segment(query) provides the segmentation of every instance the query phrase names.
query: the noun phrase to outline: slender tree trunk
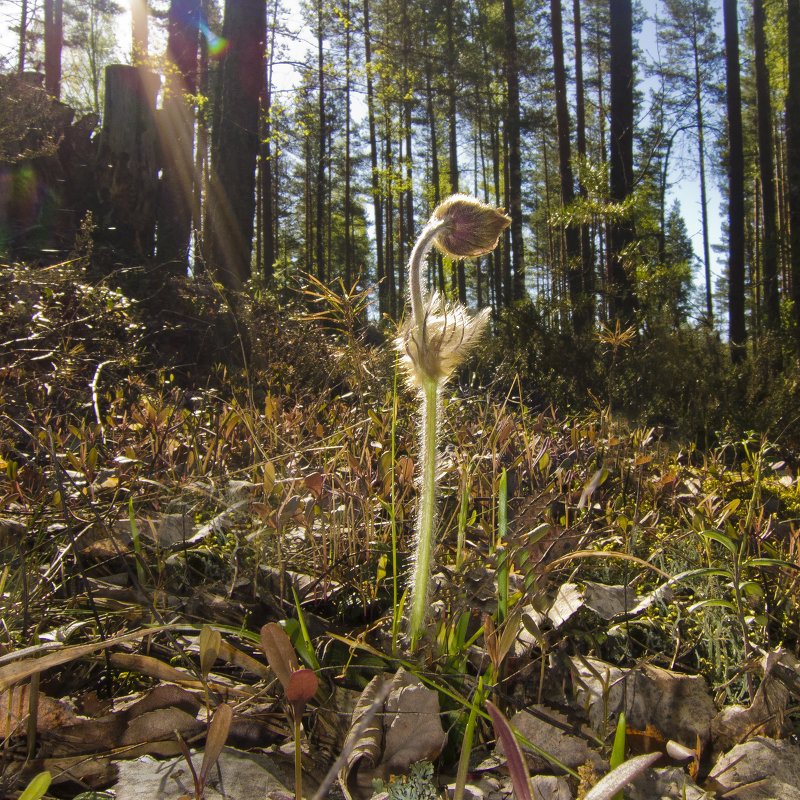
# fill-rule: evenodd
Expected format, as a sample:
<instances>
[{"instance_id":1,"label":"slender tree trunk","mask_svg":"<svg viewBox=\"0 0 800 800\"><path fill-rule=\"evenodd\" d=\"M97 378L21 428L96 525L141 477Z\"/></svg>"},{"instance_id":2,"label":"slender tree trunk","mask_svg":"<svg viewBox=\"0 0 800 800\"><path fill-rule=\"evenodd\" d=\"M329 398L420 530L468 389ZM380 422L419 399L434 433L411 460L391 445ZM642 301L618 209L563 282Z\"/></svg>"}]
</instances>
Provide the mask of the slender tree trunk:
<instances>
[{"instance_id":1,"label":"slender tree trunk","mask_svg":"<svg viewBox=\"0 0 800 800\"><path fill-rule=\"evenodd\" d=\"M778 329L780 322L778 279L778 238L774 172L774 159L772 135L772 121L769 78L766 63L766 51L765 24L762 0L753 0L753 27L754 37L759 169L762 194L763 240L762 248L765 304L765 322L768 329Z\"/></svg>"},{"instance_id":2,"label":"slender tree trunk","mask_svg":"<svg viewBox=\"0 0 800 800\"><path fill-rule=\"evenodd\" d=\"M209 201L211 205L212 241L210 256L220 282L230 289L239 290L251 274L251 258L255 201L255 170L259 147L258 127L259 106L264 74L264 47L266 32L266 5L258 0L226 0L223 35L231 44L223 59L218 128L212 160L212 172Z\"/></svg>"},{"instance_id":3,"label":"slender tree trunk","mask_svg":"<svg viewBox=\"0 0 800 800\"><path fill-rule=\"evenodd\" d=\"M583 75L583 55L580 0L573 0L574 37L575 43L575 77L576 99L576 143L579 159L583 162L586 157L585 91ZM589 223L584 221L580 227L580 256L586 320L586 327L591 328L594 323L594 309L595 275L592 253ZM588 193L584 184L579 182L579 192L582 199L588 199Z\"/></svg>"},{"instance_id":4,"label":"slender tree trunk","mask_svg":"<svg viewBox=\"0 0 800 800\"><path fill-rule=\"evenodd\" d=\"M61 70L63 39L63 0L45 0L44 9L45 69L45 88L48 93L57 99L60 97L61 83Z\"/></svg>"},{"instance_id":5,"label":"slender tree trunk","mask_svg":"<svg viewBox=\"0 0 800 800\"><path fill-rule=\"evenodd\" d=\"M633 186L633 75L632 7L631 0L610 0L610 89L611 93L610 170L610 194L612 202L621 203L631 194ZM632 270L626 250L633 241L634 233L632 222L627 218L613 221L610 227L609 280L608 284L609 304L609 317L619 319L623 325L630 325L633 321L635 308Z\"/></svg>"},{"instance_id":6,"label":"slender tree trunk","mask_svg":"<svg viewBox=\"0 0 800 800\"><path fill-rule=\"evenodd\" d=\"M713 310L711 276L711 263L708 218L708 207L705 165L705 138L704 119L701 94L702 82L698 42L699 34L696 15L692 16L692 30L696 116L698 139L698 144L701 214L703 244L707 326L713 327Z\"/></svg>"},{"instance_id":7,"label":"slender tree trunk","mask_svg":"<svg viewBox=\"0 0 800 800\"><path fill-rule=\"evenodd\" d=\"M438 140L435 111L434 110L432 80L432 61L429 57L426 61L426 113L428 118L431 161L431 180L434 196L434 207L438 206L441 200ZM439 291L445 293L445 280L442 255L437 251L433 254ZM424 37L424 51L428 53L427 28Z\"/></svg>"},{"instance_id":8,"label":"slender tree trunk","mask_svg":"<svg viewBox=\"0 0 800 800\"><path fill-rule=\"evenodd\" d=\"M729 256L728 274L729 288L729 337L732 347L732 356L736 361L743 357L746 338L744 292L745 263L744 252L745 221L744 216L744 169L739 60L739 42L737 0L724 0L723 6L725 38L726 74L726 96L728 131L728 218Z\"/></svg>"},{"instance_id":9,"label":"slender tree trunk","mask_svg":"<svg viewBox=\"0 0 800 800\"><path fill-rule=\"evenodd\" d=\"M317 52L318 92L318 109L319 125L316 197L316 273L319 280L324 282L326 278L326 264L323 244L325 227L325 219L327 140L327 127L326 118L324 60L323 46L324 36L322 12L322 0L317 0Z\"/></svg>"},{"instance_id":10,"label":"slender tree trunk","mask_svg":"<svg viewBox=\"0 0 800 800\"><path fill-rule=\"evenodd\" d=\"M492 114L492 124L490 130L490 142L492 162L492 172L495 206L500 207L504 205L504 199L501 192L500 169L501 162L500 149L500 133L499 129L500 115ZM504 257L509 251L510 232L507 227L503 233L501 246L496 247L492 254L497 311L506 303L504 292Z\"/></svg>"},{"instance_id":11,"label":"slender tree trunk","mask_svg":"<svg viewBox=\"0 0 800 800\"><path fill-rule=\"evenodd\" d=\"M386 213L386 253L385 264L389 305L389 312L392 319L397 320L398 314L396 292L394 252L394 192L392 138L392 128L389 113L387 108L385 117L384 162L385 173L389 178L385 195Z\"/></svg>"},{"instance_id":12,"label":"slender tree trunk","mask_svg":"<svg viewBox=\"0 0 800 800\"><path fill-rule=\"evenodd\" d=\"M170 265L174 272L186 274L191 233L192 211L196 187L193 159L194 137L194 119L188 96L196 93L198 38L200 11L200 0L171 0L168 22L167 58L169 66L165 73L165 84L160 121L163 164L160 183L156 256L159 262Z\"/></svg>"},{"instance_id":13,"label":"slender tree trunk","mask_svg":"<svg viewBox=\"0 0 800 800\"><path fill-rule=\"evenodd\" d=\"M522 181L521 166L519 79L517 57L517 45L514 0L503 0L504 18L504 60L507 95L507 111L506 126L508 142L509 192L508 212L511 219L510 232L513 267L513 282L512 295L514 299L522 299L525 294L525 274L524 245L522 233Z\"/></svg>"},{"instance_id":14,"label":"slender tree trunk","mask_svg":"<svg viewBox=\"0 0 800 800\"><path fill-rule=\"evenodd\" d=\"M788 49L788 84L786 101L787 155L786 161L789 231L790 282L797 349L800 350L800 0L788 0L787 15Z\"/></svg>"},{"instance_id":15,"label":"slender tree trunk","mask_svg":"<svg viewBox=\"0 0 800 800\"><path fill-rule=\"evenodd\" d=\"M345 24L345 161L344 165L345 179L344 214L344 254L345 286L348 291L353 284L352 221L351 186L351 28L351 13L350 0L346 0L344 26Z\"/></svg>"},{"instance_id":16,"label":"slender tree trunk","mask_svg":"<svg viewBox=\"0 0 800 800\"><path fill-rule=\"evenodd\" d=\"M369 5L369 0L363 1L365 59L367 88L367 102L371 167L371 181L375 226L376 244L376 261L378 288L378 309L381 316L388 312L388 285L385 279L383 217L383 207L380 187L378 159L378 152L374 105L374 93L371 63L371 47Z\"/></svg>"},{"instance_id":17,"label":"slender tree trunk","mask_svg":"<svg viewBox=\"0 0 800 800\"><path fill-rule=\"evenodd\" d=\"M560 194L562 208L566 208L574 202L574 190L571 160L570 123L567 102L567 84L564 57L561 0L551 0L550 6L557 130L559 161ZM564 226L565 262L572 314L573 330L579 336L587 330L589 320L586 312L580 258L581 245L579 227L570 222Z\"/></svg>"},{"instance_id":18,"label":"slender tree trunk","mask_svg":"<svg viewBox=\"0 0 800 800\"><path fill-rule=\"evenodd\" d=\"M28 11L28 4L27 0L21 0L20 11L19 36L18 43L18 66L17 71L20 76L25 72L27 43Z\"/></svg>"},{"instance_id":19,"label":"slender tree trunk","mask_svg":"<svg viewBox=\"0 0 800 800\"><path fill-rule=\"evenodd\" d=\"M209 139L208 120L206 111L201 104L197 111L197 143L195 153L195 172L196 188L192 210L194 235L194 272L199 275L205 268L206 262L205 255L205 200L208 195L209 163ZM199 41L198 74L198 92L203 98L208 97L209 89L209 63L208 43L205 36L201 36ZM201 13L207 18L209 0L201 0Z\"/></svg>"},{"instance_id":20,"label":"slender tree trunk","mask_svg":"<svg viewBox=\"0 0 800 800\"><path fill-rule=\"evenodd\" d=\"M456 73L458 69L457 60L458 56L454 38L453 0L445 0L445 20L447 35L448 104L448 128L450 191L457 194L460 190L457 132L457 102ZM452 280L454 289L460 302L466 304L466 280L464 263L463 259L453 259L452 264Z\"/></svg>"},{"instance_id":21,"label":"slender tree trunk","mask_svg":"<svg viewBox=\"0 0 800 800\"><path fill-rule=\"evenodd\" d=\"M261 140L260 167L261 223L260 234L262 245L260 256L260 268L266 284L271 286L274 276L274 266L277 258L275 234L275 220L276 216L275 199L275 186L276 174L272 144L273 129L272 110L272 79L279 0L275 0L272 8L271 21L268 32L270 39L262 103L263 136Z\"/></svg>"}]
</instances>

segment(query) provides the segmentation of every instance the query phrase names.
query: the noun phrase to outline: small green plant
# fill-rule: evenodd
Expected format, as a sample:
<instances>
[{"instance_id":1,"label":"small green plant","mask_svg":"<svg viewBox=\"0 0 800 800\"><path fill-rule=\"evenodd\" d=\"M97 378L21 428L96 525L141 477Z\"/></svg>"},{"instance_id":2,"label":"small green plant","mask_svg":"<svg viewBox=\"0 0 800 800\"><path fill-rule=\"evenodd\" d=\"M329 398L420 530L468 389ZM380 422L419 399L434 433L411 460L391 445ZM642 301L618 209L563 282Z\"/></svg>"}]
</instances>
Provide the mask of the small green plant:
<instances>
[{"instance_id":1,"label":"small green plant","mask_svg":"<svg viewBox=\"0 0 800 800\"><path fill-rule=\"evenodd\" d=\"M437 800L439 795L433 780L433 765L426 761L421 761L411 765L409 776L393 776L387 783L379 779L372 782L376 792L387 792L389 800Z\"/></svg>"},{"instance_id":2,"label":"small green plant","mask_svg":"<svg viewBox=\"0 0 800 800\"><path fill-rule=\"evenodd\" d=\"M408 263L411 304L411 314L398 336L396 345L402 356L410 386L418 391L420 400L420 451L421 473L419 480L420 493L416 524L409 628L412 650L424 630L428 607L428 586L436 523L437 442L441 425L441 392L448 379L483 333L489 317L488 307L471 318L462 304L450 304L437 292L424 299L422 285L422 263L433 244L452 258L477 257L493 250L503 229L510 225L510 219L498 210L466 195L453 195L437 207L416 241Z\"/></svg>"},{"instance_id":3,"label":"small green plant","mask_svg":"<svg viewBox=\"0 0 800 800\"><path fill-rule=\"evenodd\" d=\"M34 776L28 784L20 796L18 800L39 800L43 797L50 785L52 778L50 772L44 771Z\"/></svg>"}]
</instances>

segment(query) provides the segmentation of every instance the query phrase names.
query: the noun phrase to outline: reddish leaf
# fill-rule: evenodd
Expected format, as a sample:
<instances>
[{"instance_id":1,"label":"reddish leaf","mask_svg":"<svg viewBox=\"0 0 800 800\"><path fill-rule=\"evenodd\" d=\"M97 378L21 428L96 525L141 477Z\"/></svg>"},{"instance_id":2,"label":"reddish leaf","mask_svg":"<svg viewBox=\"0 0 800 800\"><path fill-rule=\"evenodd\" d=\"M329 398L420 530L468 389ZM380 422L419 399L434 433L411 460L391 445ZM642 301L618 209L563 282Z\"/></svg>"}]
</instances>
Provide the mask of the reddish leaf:
<instances>
[{"instance_id":1,"label":"reddish leaf","mask_svg":"<svg viewBox=\"0 0 800 800\"><path fill-rule=\"evenodd\" d=\"M318 686L318 679L314 671L309 669L302 669L293 672L290 677L286 691L287 699L292 706L296 718L301 716L307 703L316 693Z\"/></svg>"},{"instance_id":2,"label":"reddish leaf","mask_svg":"<svg viewBox=\"0 0 800 800\"><path fill-rule=\"evenodd\" d=\"M262 627L260 634L261 644L269 664L286 692L292 672L298 668L298 664L296 654L287 635L281 626L276 623L268 623Z\"/></svg>"}]
</instances>

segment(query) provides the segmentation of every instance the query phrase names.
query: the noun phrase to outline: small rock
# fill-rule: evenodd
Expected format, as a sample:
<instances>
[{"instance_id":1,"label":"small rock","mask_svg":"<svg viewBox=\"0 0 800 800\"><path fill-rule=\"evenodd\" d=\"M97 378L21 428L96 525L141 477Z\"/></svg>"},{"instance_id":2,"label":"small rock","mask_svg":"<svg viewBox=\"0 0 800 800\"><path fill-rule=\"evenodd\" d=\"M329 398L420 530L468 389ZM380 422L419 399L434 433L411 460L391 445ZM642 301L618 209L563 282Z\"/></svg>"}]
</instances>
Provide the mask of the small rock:
<instances>
[{"instance_id":1,"label":"small rock","mask_svg":"<svg viewBox=\"0 0 800 800\"><path fill-rule=\"evenodd\" d=\"M565 780L561 777L553 776L538 775L531 778L531 795L533 800L573 800L574 796Z\"/></svg>"},{"instance_id":2,"label":"small rock","mask_svg":"<svg viewBox=\"0 0 800 800\"><path fill-rule=\"evenodd\" d=\"M719 753L729 750L733 746L756 736L780 738L792 731L785 718L789 697L789 692L785 685L774 677L773 668L777 665L780 654L776 652L770 652L762 659L764 678L760 684L750 707L736 705L723 708L712 721L711 730L715 751Z\"/></svg>"},{"instance_id":3,"label":"small rock","mask_svg":"<svg viewBox=\"0 0 800 800\"><path fill-rule=\"evenodd\" d=\"M698 739L703 747L710 741L711 719L718 713L702 676L688 676L650 665L624 670L595 658L583 658L573 657L572 662L577 701L587 709L591 726L601 735L607 735L614 729L615 721L624 706L628 726L643 732L649 725L660 733L665 740L673 739L691 748L696 748Z\"/></svg>"},{"instance_id":4,"label":"small rock","mask_svg":"<svg viewBox=\"0 0 800 800\"><path fill-rule=\"evenodd\" d=\"M800 747L785 740L774 740L762 737L756 737L733 748L718 759L710 775L719 794L729 793L738 800L800 800Z\"/></svg>"},{"instance_id":5,"label":"small rock","mask_svg":"<svg viewBox=\"0 0 800 800\"><path fill-rule=\"evenodd\" d=\"M250 800L256 797L265 797L270 791L293 792L294 779L291 769L280 764L269 756L261 754L251 754L225 747L217 763L220 769L211 769L205 791L206 800L222 799L229 800ZM158 798L177 800L184 795L194 796L193 780L183 757L165 761L146 756L137 759L116 762L119 774L115 791L117 800L152 800ZM193 764L199 774L202 754L193 755Z\"/></svg>"},{"instance_id":6,"label":"small rock","mask_svg":"<svg viewBox=\"0 0 800 800\"><path fill-rule=\"evenodd\" d=\"M510 721L513 728L542 750L560 762L573 769L583 764L594 755L589 749L585 740L568 732L564 728L570 728L566 716L542 706L532 706L537 715L524 710L516 713ZM554 764L538 754L523 747L529 767L532 772L559 771ZM495 751L495 755L503 755L502 743L498 741ZM548 722L547 718L552 719L554 724Z\"/></svg>"},{"instance_id":7,"label":"small rock","mask_svg":"<svg viewBox=\"0 0 800 800\"><path fill-rule=\"evenodd\" d=\"M468 783L464 785L463 796L464 800L485 800L487 794L477 785ZM447 785L447 797L453 797L456 785L454 782Z\"/></svg>"},{"instance_id":8,"label":"small rock","mask_svg":"<svg viewBox=\"0 0 800 800\"><path fill-rule=\"evenodd\" d=\"M681 769L677 767L667 767L665 768L653 768L646 770L632 781L625 790L626 800L692 800L710 800L713 796L700 789L689 776Z\"/></svg>"}]
</instances>

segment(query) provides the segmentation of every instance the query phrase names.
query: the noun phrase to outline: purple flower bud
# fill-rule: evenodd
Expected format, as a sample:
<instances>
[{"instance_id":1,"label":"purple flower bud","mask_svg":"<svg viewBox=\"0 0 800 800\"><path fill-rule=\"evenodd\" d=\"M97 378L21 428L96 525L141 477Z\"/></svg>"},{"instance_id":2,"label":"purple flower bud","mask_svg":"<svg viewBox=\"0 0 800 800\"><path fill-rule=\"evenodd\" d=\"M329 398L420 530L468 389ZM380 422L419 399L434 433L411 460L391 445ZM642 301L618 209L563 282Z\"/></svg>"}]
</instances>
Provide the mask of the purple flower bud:
<instances>
[{"instance_id":1,"label":"purple flower bud","mask_svg":"<svg viewBox=\"0 0 800 800\"><path fill-rule=\"evenodd\" d=\"M496 246L501 233L512 221L504 212L467 195L455 194L443 201L433 212L431 220L440 220L444 223L434 239L435 245L445 254L453 258L466 258L482 256L492 251Z\"/></svg>"}]
</instances>

